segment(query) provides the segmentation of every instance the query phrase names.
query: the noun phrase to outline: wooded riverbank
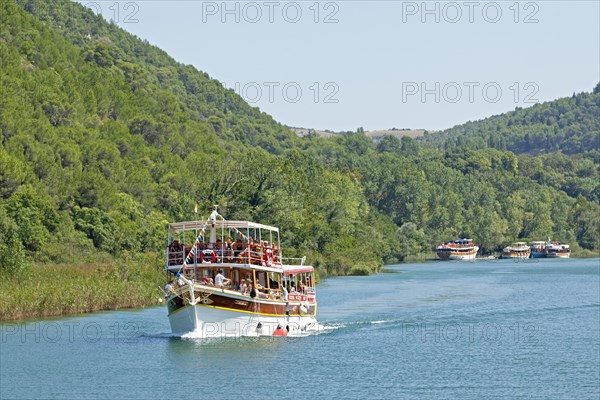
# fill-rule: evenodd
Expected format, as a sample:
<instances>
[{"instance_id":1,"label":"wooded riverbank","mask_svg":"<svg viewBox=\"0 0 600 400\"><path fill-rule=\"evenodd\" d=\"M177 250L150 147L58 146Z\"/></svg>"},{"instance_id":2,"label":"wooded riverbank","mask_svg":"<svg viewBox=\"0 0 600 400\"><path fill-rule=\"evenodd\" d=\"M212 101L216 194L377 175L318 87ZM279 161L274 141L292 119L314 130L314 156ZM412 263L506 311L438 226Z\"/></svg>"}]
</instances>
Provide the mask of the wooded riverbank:
<instances>
[{"instance_id":1,"label":"wooded riverbank","mask_svg":"<svg viewBox=\"0 0 600 400\"><path fill-rule=\"evenodd\" d=\"M11 276L4 274L0 282L0 321L20 320L24 319L68 315L114 309L141 307L156 304L161 296L159 289L165 283L165 273L163 269L151 264L142 264L131 261L116 261L108 263L74 265L70 264L61 265L35 264L22 273Z\"/></svg>"}]
</instances>

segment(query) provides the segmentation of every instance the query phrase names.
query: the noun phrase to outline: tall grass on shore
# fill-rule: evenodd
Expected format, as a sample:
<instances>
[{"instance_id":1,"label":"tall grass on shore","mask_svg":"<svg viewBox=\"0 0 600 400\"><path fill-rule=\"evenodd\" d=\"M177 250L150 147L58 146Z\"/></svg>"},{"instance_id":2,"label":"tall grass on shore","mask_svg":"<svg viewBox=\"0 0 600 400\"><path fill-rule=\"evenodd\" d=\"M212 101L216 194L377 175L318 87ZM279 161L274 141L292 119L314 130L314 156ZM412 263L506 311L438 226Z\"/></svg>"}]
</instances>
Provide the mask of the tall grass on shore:
<instances>
[{"instance_id":1,"label":"tall grass on shore","mask_svg":"<svg viewBox=\"0 0 600 400\"><path fill-rule=\"evenodd\" d=\"M105 310L138 307L155 304L162 295L157 288L165 283L165 272L153 262L145 262L126 260L116 260L107 263L72 265L74 264L35 264L22 273L15 275L1 274L0 279L0 321L74 314Z\"/></svg>"}]
</instances>

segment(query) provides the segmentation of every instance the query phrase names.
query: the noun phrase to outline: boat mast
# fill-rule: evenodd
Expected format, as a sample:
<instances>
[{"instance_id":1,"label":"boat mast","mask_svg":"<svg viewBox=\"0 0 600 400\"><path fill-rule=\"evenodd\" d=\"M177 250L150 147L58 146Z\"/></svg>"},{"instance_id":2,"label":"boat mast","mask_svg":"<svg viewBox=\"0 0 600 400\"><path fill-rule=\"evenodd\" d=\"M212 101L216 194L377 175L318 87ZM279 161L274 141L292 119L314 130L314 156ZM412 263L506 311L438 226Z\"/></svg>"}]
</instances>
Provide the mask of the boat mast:
<instances>
[{"instance_id":1,"label":"boat mast","mask_svg":"<svg viewBox=\"0 0 600 400\"><path fill-rule=\"evenodd\" d=\"M209 218L211 220L212 220L211 226L210 237L209 242L214 244L215 242L216 244L216 230L215 226L218 215L218 210L217 212L218 205L214 205L214 209L211 214Z\"/></svg>"}]
</instances>

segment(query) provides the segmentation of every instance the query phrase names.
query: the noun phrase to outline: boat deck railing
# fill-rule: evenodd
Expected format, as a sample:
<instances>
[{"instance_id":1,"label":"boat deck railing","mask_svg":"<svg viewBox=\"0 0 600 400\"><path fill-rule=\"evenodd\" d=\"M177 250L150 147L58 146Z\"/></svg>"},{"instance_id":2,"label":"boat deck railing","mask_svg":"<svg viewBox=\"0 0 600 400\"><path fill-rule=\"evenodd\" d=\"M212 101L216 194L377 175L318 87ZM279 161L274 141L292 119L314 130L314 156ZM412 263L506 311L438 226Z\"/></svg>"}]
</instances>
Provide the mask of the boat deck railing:
<instances>
[{"instance_id":1,"label":"boat deck railing","mask_svg":"<svg viewBox=\"0 0 600 400\"><path fill-rule=\"evenodd\" d=\"M306 260L306 256L299 258L281 258L281 262L284 264L297 265L303 266Z\"/></svg>"},{"instance_id":2,"label":"boat deck railing","mask_svg":"<svg viewBox=\"0 0 600 400\"><path fill-rule=\"evenodd\" d=\"M187 256L191 255L186 264L198 264L211 263L215 264L230 263L261 265L275 263L279 262L279 249L277 245L252 244L254 243L237 245L232 242L233 246L228 243L218 242L213 243L205 242L199 242L194 252L190 253L192 250L192 246L186 246L182 245L177 242L173 242L167 248L167 262L168 266L177 266L182 265Z\"/></svg>"}]
</instances>

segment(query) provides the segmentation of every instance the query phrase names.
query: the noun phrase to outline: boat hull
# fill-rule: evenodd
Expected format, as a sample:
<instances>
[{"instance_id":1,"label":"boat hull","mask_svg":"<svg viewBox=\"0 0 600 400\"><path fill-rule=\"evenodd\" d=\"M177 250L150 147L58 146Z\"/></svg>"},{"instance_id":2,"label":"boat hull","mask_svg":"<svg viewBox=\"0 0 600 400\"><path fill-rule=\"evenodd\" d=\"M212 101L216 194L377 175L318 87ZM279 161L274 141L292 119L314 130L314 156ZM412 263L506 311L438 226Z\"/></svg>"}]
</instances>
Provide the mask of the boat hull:
<instances>
[{"instance_id":1,"label":"boat hull","mask_svg":"<svg viewBox=\"0 0 600 400\"><path fill-rule=\"evenodd\" d=\"M525 259L529 258L530 254L528 253L521 254L509 253L503 253L502 256L502 258L509 259Z\"/></svg>"},{"instance_id":2,"label":"boat hull","mask_svg":"<svg viewBox=\"0 0 600 400\"><path fill-rule=\"evenodd\" d=\"M239 337L244 336L272 336L279 325L289 334L298 335L318 328L317 320L311 315L302 316L274 315L267 315L251 313L243 313L238 311L197 304L184 306L168 315L173 334L183 335L189 333L197 334L203 338Z\"/></svg>"},{"instance_id":3,"label":"boat hull","mask_svg":"<svg viewBox=\"0 0 600 400\"><path fill-rule=\"evenodd\" d=\"M440 260L456 260L460 261L471 260L475 260L477 252L475 251L471 253L459 253L444 251L438 251L437 254Z\"/></svg>"},{"instance_id":4,"label":"boat hull","mask_svg":"<svg viewBox=\"0 0 600 400\"><path fill-rule=\"evenodd\" d=\"M467 254L450 254L449 258L450 260L469 261L475 260L476 256L477 253L475 252Z\"/></svg>"},{"instance_id":5,"label":"boat hull","mask_svg":"<svg viewBox=\"0 0 600 400\"><path fill-rule=\"evenodd\" d=\"M549 253L545 256L548 258L570 258L570 253Z\"/></svg>"},{"instance_id":6,"label":"boat hull","mask_svg":"<svg viewBox=\"0 0 600 400\"><path fill-rule=\"evenodd\" d=\"M275 329L279 325L289 333L294 334L302 332L316 324L316 314L317 304L307 295L296 293L290 293L286 301L280 299L264 298L252 298L235 291L202 285L193 285L188 285L180 288L167 301L171 329L174 334L180 335L193 332L202 337L253 336L272 335ZM190 300L194 291L193 301Z\"/></svg>"}]
</instances>

